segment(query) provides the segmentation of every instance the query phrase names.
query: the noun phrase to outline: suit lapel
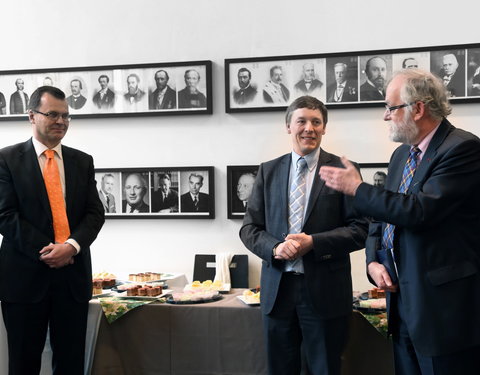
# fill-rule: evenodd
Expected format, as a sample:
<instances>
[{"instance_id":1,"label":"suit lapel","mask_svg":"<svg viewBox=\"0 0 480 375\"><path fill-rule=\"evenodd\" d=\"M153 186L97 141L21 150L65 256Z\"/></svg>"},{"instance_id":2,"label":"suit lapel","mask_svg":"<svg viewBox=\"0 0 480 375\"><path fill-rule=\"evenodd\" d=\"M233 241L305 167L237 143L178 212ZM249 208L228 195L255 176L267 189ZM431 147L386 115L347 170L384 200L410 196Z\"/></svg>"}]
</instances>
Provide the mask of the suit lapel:
<instances>
[{"instance_id":1,"label":"suit lapel","mask_svg":"<svg viewBox=\"0 0 480 375\"><path fill-rule=\"evenodd\" d=\"M285 207L284 216L288 227L289 205L289 180L291 161L291 153L284 156L281 161L279 167L276 172L276 180L278 184L279 190L279 195L278 193L279 201L279 207Z\"/></svg>"},{"instance_id":2,"label":"suit lapel","mask_svg":"<svg viewBox=\"0 0 480 375\"><path fill-rule=\"evenodd\" d=\"M73 199L76 195L75 188L78 185L74 183L75 179L76 164L76 160L71 150L63 146L62 147L62 153L64 166L65 176L66 204L67 212L67 216L70 216L69 211L73 204Z\"/></svg>"},{"instance_id":3,"label":"suit lapel","mask_svg":"<svg viewBox=\"0 0 480 375\"><path fill-rule=\"evenodd\" d=\"M330 154L321 149L320 150L320 155L317 164L310 194L306 212L305 217L303 221L304 225L308 220L322 189L323 189L325 185L325 181L319 178L318 175L319 170L322 165L328 165L332 159Z\"/></svg>"},{"instance_id":4,"label":"suit lapel","mask_svg":"<svg viewBox=\"0 0 480 375\"><path fill-rule=\"evenodd\" d=\"M437 130L430 142L426 151L413 177L412 181L410 185L409 190L413 188L421 181L422 181L427 172L429 171L431 162L437 154L438 147L442 144L448 134L453 127L448 121L449 120L444 119Z\"/></svg>"},{"instance_id":5,"label":"suit lapel","mask_svg":"<svg viewBox=\"0 0 480 375\"><path fill-rule=\"evenodd\" d=\"M51 211L47 193L43 177L42 172L40 168L37 155L31 139L24 143L24 146L21 150L20 158L25 169L24 170L26 176L30 176L32 179L31 187L34 192L37 196L49 218L52 219Z\"/></svg>"}]
</instances>

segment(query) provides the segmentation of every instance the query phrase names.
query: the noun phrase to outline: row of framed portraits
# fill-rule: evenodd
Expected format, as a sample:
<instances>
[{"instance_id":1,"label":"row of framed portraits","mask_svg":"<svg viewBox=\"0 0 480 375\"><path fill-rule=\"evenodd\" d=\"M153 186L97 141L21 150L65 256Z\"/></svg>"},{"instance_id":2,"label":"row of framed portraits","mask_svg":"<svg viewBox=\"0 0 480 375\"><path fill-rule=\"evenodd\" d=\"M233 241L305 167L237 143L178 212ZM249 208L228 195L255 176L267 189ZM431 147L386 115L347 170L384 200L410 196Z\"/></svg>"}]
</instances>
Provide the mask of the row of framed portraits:
<instances>
[{"instance_id":1,"label":"row of framed portraits","mask_svg":"<svg viewBox=\"0 0 480 375\"><path fill-rule=\"evenodd\" d=\"M95 175L99 197L104 207L107 218L120 218L203 219L211 219L215 217L214 167L210 166L200 167L133 168L126 168L96 169ZM232 219L242 219L245 214L259 167L258 165L244 165L240 166L227 166L227 218ZM378 186L384 186L388 163L371 163L369 164L360 164L362 175L365 181Z\"/></svg>"},{"instance_id":2,"label":"row of framed portraits","mask_svg":"<svg viewBox=\"0 0 480 375\"><path fill-rule=\"evenodd\" d=\"M74 118L93 117L139 116L169 114L212 114L211 61L191 61L189 62L112 66L106 66L16 71L0 71L0 119L23 119L27 110L30 96L36 88L46 85L58 87L65 92L70 112Z\"/></svg>"},{"instance_id":3,"label":"row of framed portraits","mask_svg":"<svg viewBox=\"0 0 480 375\"><path fill-rule=\"evenodd\" d=\"M285 56L225 59L225 109L227 113L283 110L296 98L302 95L310 95L318 98L330 108L380 106L384 104L386 83L395 71L405 68L419 68L430 71L442 79L452 101L457 102L480 102L480 43L431 47ZM0 71L0 120L25 119L30 94L41 85L54 85L66 93L70 111L74 118L198 114L212 114L212 62L208 60L198 61L109 66L4 71Z\"/></svg>"}]
</instances>

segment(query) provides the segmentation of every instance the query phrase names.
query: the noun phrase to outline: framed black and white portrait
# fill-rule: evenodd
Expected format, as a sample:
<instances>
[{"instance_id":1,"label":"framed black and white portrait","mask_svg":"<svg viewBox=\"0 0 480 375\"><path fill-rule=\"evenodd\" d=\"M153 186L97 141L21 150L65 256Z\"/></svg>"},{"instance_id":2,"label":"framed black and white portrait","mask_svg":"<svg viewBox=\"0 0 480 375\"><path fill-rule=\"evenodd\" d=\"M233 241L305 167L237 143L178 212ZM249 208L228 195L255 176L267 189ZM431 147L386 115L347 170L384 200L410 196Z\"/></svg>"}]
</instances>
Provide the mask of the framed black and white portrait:
<instances>
[{"instance_id":1,"label":"framed black and white portrait","mask_svg":"<svg viewBox=\"0 0 480 375\"><path fill-rule=\"evenodd\" d=\"M359 166L363 181L370 184L375 186L384 187L386 181L388 170L388 163L360 163Z\"/></svg>"},{"instance_id":2,"label":"framed black and white portrait","mask_svg":"<svg viewBox=\"0 0 480 375\"><path fill-rule=\"evenodd\" d=\"M244 217L252 191L259 167L258 165L245 165L243 166L227 166L227 215L229 219L241 219Z\"/></svg>"},{"instance_id":3,"label":"framed black and white portrait","mask_svg":"<svg viewBox=\"0 0 480 375\"><path fill-rule=\"evenodd\" d=\"M97 169L95 174L99 196L104 207L107 218L201 218L213 219L215 215L214 208L215 195L214 190L214 167L183 167L104 169Z\"/></svg>"},{"instance_id":4,"label":"framed black and white portrait","mask_svg":"<svg viewBox=\"0 0 480 375\"><path fill-rule=\"evenodd\" d=\"M75 118L138 116L192 114L212 114L212 65L210 60L200 61L88 67L9 71L0 71L0 120L19 120L26 119L29 97L35 89L44 85L54 86L64 91L71 115Z\"/></svg>"}]
</instances>

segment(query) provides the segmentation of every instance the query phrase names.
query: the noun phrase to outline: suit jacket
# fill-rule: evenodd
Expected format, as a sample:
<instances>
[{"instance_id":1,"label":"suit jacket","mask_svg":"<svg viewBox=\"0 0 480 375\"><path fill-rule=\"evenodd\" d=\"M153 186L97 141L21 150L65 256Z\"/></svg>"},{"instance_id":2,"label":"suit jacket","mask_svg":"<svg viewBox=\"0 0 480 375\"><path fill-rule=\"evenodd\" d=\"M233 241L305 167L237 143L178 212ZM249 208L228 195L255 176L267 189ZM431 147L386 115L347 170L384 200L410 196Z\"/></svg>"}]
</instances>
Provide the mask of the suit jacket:
<instances>
[{"instance_id":1,"label":"suit jacket","mask_svg":"<svg viewBox=\"0 0 480 375\"><path fill-rule=\"evenodd\" d=\"M209 212L210 207L209 202L210 198L208 194L200 192L198 196L198 204L196 208L189 192L181 195L181 212Z\"/></svg>"},{"instance_id":2,"label":"suit jacket","mask_svg":"<svg viewBox=\"0 0 480 375\"><path fill-rule=\"evenodd\" d=\"M131 104L136 103L142 101L143 98L145 94L145 92L139 89L138 89L136 93L132 95L129 93L128 92L124 94L124 98L127 103ZM131 98L133 98L133 101L131 101Z\"/></svg>"},{"instance_id":3,"label":"suit jacket","mask_svg":"<svg viewBox=\"0 0 480 375\"><path fill-rule=\"evenodd\" d=\"M86 103L87 99L82 95L81 95L75 99L73 96L74 95L71 95L66 99L69 106L70 107L74 109L81 109Z\"/></svg>"},{"instance_id":4,"label":"suit jacket","mask_svg":"<svg viewBox=\"0 0 480 375\"><path fill-rule=\"evenodd\" d=\"M450 97L460 97L465 96L465 89L466 81L464 77L464 72L459 68L451 77L449 82L446 88L448 92ZM439 73L440 80L443 80L445 73L442 69Z\"/></svg>"},{"instance_id":5,"label":"suit jacket","mask_svg":"<svg viewBox=\"0 0 480 375\"><path fill-rule=\"evenodd\" d=\"M149 95L149 109L176 109L176 91L171 88L167 85L165 94L161 103L160 107L157 107L158 103L158 98L160 90L158 88Z\"/></svg>"},{"instance_id":6,"label":"suit jacket","mask_svg":"<svg viewBox=\"0 0 480 375\"><path fill-rule=\"evenodd\" d=\"M341 100L338 102L354 102L358 101L358 94L357 85L352 85L349 80L344 83L345 84L343 94ZM331 103L335 103L335 94L337 86L337 85L338 84L334 83L332 85L328 86L327 91L327 102Z\"/></svg>"},{"instance_id":7,"label":"suit jacket","mask_svg":"<svg viewBox=\"0 0 480 375\"><path fill-rule=\"evenodd\" d=\"M168 195L164 200L161 190L153 191L152 190L151 197L152 212L158 212L165 209L170 209L170 212L178 212L179 203L178 194L175 190L170 189Z\"/></svg>"},{"instance_id":8,"label":"suit jacket","mask_svg":"<svg viewBox=\"0 0 480 375\"><path fill-rule=\"evenodd\" d=\"M136 208L136 211L137 209L139 213L148 213L149 211L149 205L144 202L143 199L142 199ZM132 214L137 214L135 213L127 212L127 202L126 200L122 200L122 211L123 213Z\"/></svg>"},{"instance_id":9,"label":"suit jacket","mask_svg":"<svg viewBox=\"0 0 480 375\"><path fill-rule=\"evenodd\" d=\"M67 214L72 238L80 244L82 250L74 257L75 263L59 269L52 269L39 259L39 251L50 243L54 243L53 220L44 182L32 141L23 142L0 150L0 229L3 239L0 250L0 300L10 302L24 302L27 295L28 302L38 302L48 294L52 273L62 273L75 299L80 302L87 302L92 296L92 286L91 258L89 247L96 237L104 222L104 212L96 189L93 160L91 156L73 148L62 146L62 151L65 169L66 203Z\"/></svg>"},{"instance_id":10,"label":"suit jacket","mask_svg":"<svg viewBox=\"0 0 480 375\"><path fill-rule=\"evenodd\" d=\"M6 114L6 101L4 96L3 93L0 92L0 115L2 115Z\"/></svg>"},{"instance_id":11,"label":"suit jacket","mask_svg":"<svg viewBox=\"0 0 480 375\"><path fill-rule=\"evenodd\" d=\"M98 92L94 95L93 100L94 104L100 109L105 108L111 108L114 106L115 100L115 94L112 90L108 89L102 99L101 96L100 92Z\"/></svg>"},{"instance_id":12,"label":"suit jacket","mask_svg":"<svg viewBox=\"0 0 480 375\"><path fill-rule=\"evenodd\" d=\"M365 83L360 86L360 100L363 101L370 101L379 100L383 101L385 98L377 89L366 81Z\"/></svg>"},{"instance_id":13,"label":"suit jacket","mask_svg":"<svg viewBox=\"0 0 480 375\"><path fill-rule=\"evenodd\" d=\"M307 90L306 84L304 80L300 80L300 81L296 83L294 87L297 92L302 95L309 95L319 97L321 88L322 88L323 84L320 80L316 79L314 79L311 83L310 87Z\"/></svg>"},{"instance_id":14,"label":"suit jacket","mask_svg":"<svg viewBox=\"0 0 480 375\"><path fill-rule=\"evenodd\" d=\"M234 92L234 100L236 104L242 105L246 104L254 100L257 94L257 89L250 85L244 89L240 89Z\"/></svg>"},{"instance_id":15,"label":"suit jacket","mask_svg":"<svg viewBox=\"0 0 480 375\"><path fill-rule=\"evenodd\" d=\"M364 214L371 216L379 221L371 225L366 247L368 264L375 259L375 251L381 247L381 238L386 221L396 225L394 235L395 258L403 304L407 312L405 321L415 348L424 356L435 356L449 354L480 343L480 225L480 141L476 136L452 126L447 120L443 121L431 141L416 171L406 195L397 193L403 171L409 152L409 146L403 145L396 149L391 158L385 190L365 184L359 185L354 201L356 208ZM388 295L389 310L395 299Z\"/></svg>"},{"instance_id":16,"label":"suit jacket","mask_svg":"<svg viewBox=\"0 0 480 375\"><path fill-rule=\"evenodd\" d=\"M108 205L106 199L102 191L99 191L98 194L104 208L105 213L116 213L115 197L111 193L107 193L108 199L109 200Z\"/></svg>"},{"instance_id":17,"label":"suit jacket","mask_svg":"<svg viewBox=\"0 0 480 375\"><path fill-rule=\"evenodd\" d=\"M246 210L246 208L242 201L239 199L235 191L232 195L232 211L233 213L238 212L245 212Z\"/></svg>"},{"instance_id":18,"label":"suit jacket","mask_svg":"<svg viewBox=\"0 0 480 375\"><path fill-rule=\"evenodd\" d=\"M282 92L277 92L278 97L283 101L288 102L288 101L290 97L290 92L286 86L281 83L280 84L280 91ZM271 103L278 102L269 94L271 93L267 92L264 88L263 93L264 102Z\"/></svg>"},{"instance_id":19,"label":"suit jacket","mask_svg":"<svg viewBox=\"0 0 480 375\"><path fill-rule=\"evenodd\" d=\"M23 92L21 93L24 95L25 103L25 108L23 108L22 100L19 91L16 91L11 95L10 100L10 114L22 114L26 113L27 107L28 109L29 98L27 94Z\"/></svg>"},{"instance_id":20,"label":"suit jacket","mask_svg":"<svg viewBox=\"0 0 480 375\"><path fill-rule=\"evenodd\" d=\"M204 94L199 91L197 93L193 94L190 93L187 87L178 92L178 108L202 108L206 107L206 98Z\"/></svg>"},{"instance_id":21,"label":"suit jacket","mask_svg":"<svg viewBox=\"0 0 480 375\"><path fill-rule=\"evenodd\" d=\"M353 209L352 199L325 186L325 182L316 176L313 182L302 231L313 236L314 248L303 257L306 287L314 308L322 318L345 316L352 311L352 296L350 252L363 248L367 232L368 222L364 219L358 218ZM241 239L247 248L262 259L261 285L262 295L262 311L266 314L270 313L275 302L284 266L284 261L274 259L272 252L275 245L282 242L288 233L289 177L291 161L291 153L260 165L240 234ZM316 174L321 165L342 166L340 158L321 149Z\"/></svg>"}]
</instances>

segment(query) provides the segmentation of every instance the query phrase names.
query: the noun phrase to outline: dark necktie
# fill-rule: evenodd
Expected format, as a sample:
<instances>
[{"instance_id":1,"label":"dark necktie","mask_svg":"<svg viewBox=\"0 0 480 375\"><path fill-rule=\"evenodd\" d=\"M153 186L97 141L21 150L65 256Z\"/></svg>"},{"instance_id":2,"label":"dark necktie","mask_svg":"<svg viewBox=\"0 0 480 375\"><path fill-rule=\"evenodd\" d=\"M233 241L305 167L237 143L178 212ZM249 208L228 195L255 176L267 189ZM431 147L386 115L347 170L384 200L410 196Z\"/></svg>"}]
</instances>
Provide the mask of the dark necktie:
<instances>
[{"instance_id":1,"label":"dark necktie","mask_svg":"<svg viewBox=\"0 0 480 375\"><path fill-rule=\"evenodd\" d=\"M405 165L402 177L401 183L398 190L399 193L405 193L408 189L416 170L417 166L418 155L422 152L418 147L414 146L410 149L410 153ZM393 249L393 242L395 225L387 223L384 230L382 240L382 249Z\"/></svg>"},{"instance_id":2,"label":"dark necktie","mask_svg":"<svg viewBox=\"0 0 480 375\"><path fill-rule=\"evenodd\" d=\"M195 196L193 201L195 209L195 211L198 211L198 200L197 196Z\"/></svg>"},{"instance_id":3,"label":"dark necktie","mask_svg":"<svg viewBox=\"0 0 480 375\"><path fill-rule=\"evenodd\" d=\"M110 209L110 200L108 195L107 194L106 200L107 206L105 211L108 213Z\"/></svg>"}]
</instances>

